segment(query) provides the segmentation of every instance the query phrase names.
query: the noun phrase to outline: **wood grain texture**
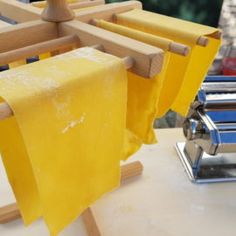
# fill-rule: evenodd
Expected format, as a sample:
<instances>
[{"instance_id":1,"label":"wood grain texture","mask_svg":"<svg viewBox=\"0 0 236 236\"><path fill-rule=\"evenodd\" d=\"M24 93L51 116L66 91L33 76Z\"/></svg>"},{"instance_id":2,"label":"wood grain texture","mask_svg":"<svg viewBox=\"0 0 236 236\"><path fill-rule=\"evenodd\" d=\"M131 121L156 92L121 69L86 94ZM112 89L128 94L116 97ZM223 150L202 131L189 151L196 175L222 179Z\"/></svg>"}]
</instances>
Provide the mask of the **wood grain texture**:
<instances>
[{"instance_id":1,"label":"wood grain texture","mask_svg":"<svg viewBox=\"0 0 236 236\"><path fill-rule=\"evenodd\" d=\"M21 216L17 206L14 202L13 204L8 205L4 207L1 207L0 210L0 223L3 224L10 222L17 219L21 218Z\"/></svg>"},{"instance_id":2,"label":"wood grain texture","mask_svg":"<svg viewBox=\"0 0 236 236\"><path fill-rule=\"evenodd\" d=\"M96 220L91 208L90 207L88 208L83 212L81 216L82 216L83 221L85 225L88 236L100 236L102 235L97 224Z\"/></svg>"},{"instance_id":3,"label":"wood grain texture","mask_svg":"<svg viewBox=\"0 0 236 236\"><path fill-rule=\"evenodd\" d=\"M121 58L129 56L134 59L134 64L131 71L137 74L146 78L152 78L161 71L163 63L164 52L160 49L146 44L133 39L111 32L102 29L85 23L76 20L67 22L63 23L60 23L58 28L59 30L59 35L62 36L74 34L77 34L80 40L80 46L90 46L98 44L103 45L105 52L119 57Z\"/></svg>"},{"instance_id":4,"label":"wood grain texture","mask_svg":"<svg viewBox=\"0 0 236 236\"><path fill-rule=\"evenodd\" d=\"M37 20L37 21L28 22L0 29L0 53L10 51L19 48L24 47L45 41L57 38L57 25L54 23L46 22L41 20Z\"/></svg>"},{"instance_id":5,"label":"wood grain texture","mask_svg":"<svg viewBox=\"0 0 236 236\"><path fill-rule=\"evenodd\" d=\"M203 36L199 37L199 39L197 41L197 45L204 47L206 47L209 43L209 39L207 37Z\"/></svg>"},{"instance_id":6,"label":"wood grain texture","mask_svg":"<svg viewBox=\"0 0 236 236\"><path fill-rule=\"evenodd\" d=\"M9 63L28 58L28 57L37 56L41 54L58 50L66 48L71 45L71 48L79 46L78 45L79 41L78 37L74 35L69 35L71 36L67 36L39 43L21 48L1 53L0 54L0 65L9 64ZM3 109L0 109L0 113L1 111ZM0 116L1 118L1 113Z\"/></svg>"},{"instance_id":7,"label":"wood grain texture","mask_svg":"<svg viewBox=\"0 0 236 236\"><path fill-rule=\"evenodd\" d=\"M37 8L32 6L33 5L23 3L15 0L0 0L0 10L1 14L20 23L29 21L36 20L40 19L40 16L42 12L42 9Z\"/></svg>"},{"instance_id":8,"label":"wood grain texture","mask_svg":"<svg viewBox=\"0 0 236 236\"><path fill-rule=\"evenodd\" d=\"M142 174L143 170L143 166L141 162L137 161L133 162L132 162L128 164L123 165L121 168L121 183L123 183L129 179L134 178L132 177L140 176Z\"/></svg>"}]
</instances>

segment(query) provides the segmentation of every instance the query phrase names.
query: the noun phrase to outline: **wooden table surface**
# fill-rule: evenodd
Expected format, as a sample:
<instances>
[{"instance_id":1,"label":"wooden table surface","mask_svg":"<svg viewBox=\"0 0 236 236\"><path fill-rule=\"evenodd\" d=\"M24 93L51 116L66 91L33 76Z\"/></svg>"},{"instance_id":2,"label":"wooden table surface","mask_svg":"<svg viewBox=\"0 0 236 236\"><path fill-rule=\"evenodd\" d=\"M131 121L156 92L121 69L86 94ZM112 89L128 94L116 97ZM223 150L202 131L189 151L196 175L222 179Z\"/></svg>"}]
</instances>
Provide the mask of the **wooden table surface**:
<instances>
[{"instance_id":1,"label":"wooden table surface","mask_svg":"<svg viewBox=\"0 0 236 236\"><path fill-rule=\"evenodd\" d=\"M236 183L210 184L197 185L190 182L185 173L174 148L175 141L184 141L181 129L166 129L157 131L159 142L157 145L145 146L133 157L128 161L132 161L137 159L141 160L144 166L144 171L143 175L130 181L117 190L108 194L96 202L92 207L103 236L212 236L231 236L236 234ZM41 221L35 222L32 226L25 228L20 220L4 225L0 225L0 236L49 236L47 229ZM4 173L2 164L0 164L0 205L11 203L14 199ZM80 218L59 235L61 236L85 236L86 234L83 224Z\"/></svg>"}]
</instances>

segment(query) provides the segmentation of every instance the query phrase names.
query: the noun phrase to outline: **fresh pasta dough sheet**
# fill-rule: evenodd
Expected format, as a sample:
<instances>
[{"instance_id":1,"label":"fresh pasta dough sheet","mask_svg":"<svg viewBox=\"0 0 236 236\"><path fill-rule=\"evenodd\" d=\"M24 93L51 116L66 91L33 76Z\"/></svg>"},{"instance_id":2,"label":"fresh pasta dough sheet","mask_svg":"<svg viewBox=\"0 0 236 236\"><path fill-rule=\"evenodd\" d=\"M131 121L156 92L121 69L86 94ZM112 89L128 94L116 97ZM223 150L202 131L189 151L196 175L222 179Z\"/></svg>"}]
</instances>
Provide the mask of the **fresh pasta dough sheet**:
<instances>
[{"instance_id":1,"label":"fresh pasta dough sheet","mask_svg":"<svg viewBox=\"0 0 236 236\"><path fill-rule=\"evenodd\" d=\"M128 74L128 96L127 119L127 128L131 131L129 134L130 140L136 140L136 142L131 141L127 153L133 153L142 146L137 144L139 143L152 144L156 142L156 138L153 129L153 124L156 117L160 108L159 105L160 95L167 71L169 63L171 57L171 53L168 50L172 41L168 39L163 38L136 30L131 29L127 27L122 26L102 20L98 22L98 26L104 29L126 36L163 49L165 54L164 59L163 67L161 73L150 79L144 78L130 72Z\"/></svg>"},{"instance_id":2,"label":"fresh pasta dough sheet","mask_svg":"<svg viewBox=\"0 0 236 236\"><path fill-rule=\"evenodd\" d=\"M208 69L212 63L221 43L219 30L215 28L194 23L166 16L137 9L116 15L116 22L118 24L142 31L157 36L166 38L173 41L187 45L191 48L191 52L186 58L176 54L172 54L169 63L160 95L159 104L159 108L157 117L162 117L170 108L184 116L187 114L191 102L193 101L198 90L207 73ZM207 37L209 41L208 45L205 47L197 45L198 39L202 36Z\"/></svg>"},{"instance_id":3,"label":"fresh pasta dough sheet","mask_svg":"<svg viewBox=\"0 0 236 236\"><path fill-rule=\"evenodd\" d=\"M123 150L126 126L127 88L127 76L122 60L110 55L105 54L90 48L82 48L72 52L0 73L0 90L1 102L6 101L14 111L14 116L10 118L0 122L0 147L3 160L11 184L24 220L28 224L41 216L46 222L52 235L55 235L80 215L88 206L105 193L112 190L120 184L120 161L123 157Z\"/></svg>"}]
</instances>

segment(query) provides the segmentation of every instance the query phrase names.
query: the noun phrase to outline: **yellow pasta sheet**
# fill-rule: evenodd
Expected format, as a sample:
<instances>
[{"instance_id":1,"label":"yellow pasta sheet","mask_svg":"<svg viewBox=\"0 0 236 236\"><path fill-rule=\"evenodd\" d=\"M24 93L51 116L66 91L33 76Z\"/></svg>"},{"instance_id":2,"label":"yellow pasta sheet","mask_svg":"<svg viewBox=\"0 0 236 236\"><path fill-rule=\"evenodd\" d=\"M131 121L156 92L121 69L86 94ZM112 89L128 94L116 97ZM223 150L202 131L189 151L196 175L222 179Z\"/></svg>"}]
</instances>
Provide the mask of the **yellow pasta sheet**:
<instances>
[{"instance_id":1,"label":"yellow pasta sheet","mask_svg":"<svg viewBox=\"0 0 236 236\"><path fill-rule=\"evenodd\" d=\"M162 72L151 79L143 78L130 72L128 74L128 101L127 114L128 144L127 146L128 148L126 157L133 153L140 147L142 143L149 144L155 143L156 141L155 135L153 131L153 123L157 115L159 108L158 103L162 86L166 73L171 55L168 51L170 44L173 41L136 30L133 30L127 27L122 26L101 20L97 25L102 28L143 42L154 46L159 47L164 50L165 54L164 58L164 62Z\"/></svg>"},{"instance_id":2,"label":"yellow pasta sheet","mask_svg":"<svg viewBox=\"0 0 236 236\"><path fill-rule=\"evenodd\" d=\"M165 78L160 95L160 101L158 113L158 117L162 116L171 108L182 115L186 115L191 102L193 101L198 89L204 78L220 46L219 33L218 29L189 22L137 9L123 13L117 15L116 19L118 24L122 25L148 33L162 37L187 45L191 48L191 52L186 58L176 54L172 54L169 63ZM202 36L209 38L209 44L205 47L197 45L197 41Z\"/></svg>"},{"instance_id":3,"label":"yellow pasta sheet","mask_svg":"<svg viewBox=\"0 0 236 236\"><path fill-rule=\"evenodd\" d=\"M11 184L24 220L27 225L42 215L50 230L51 235L55 235L67 225L77 218L89 205L106 192L110 191L119 185L120 179L120 159L123 159L123 150L126 124L127 84L126 72L122 60L113 56L102 53L91 48L82 48L68 53L10 70L0 74L0 90L1 102L6 101L14 111L15 116L0 122L0 147L3 160Z\"/></svg>"}]
</instances>

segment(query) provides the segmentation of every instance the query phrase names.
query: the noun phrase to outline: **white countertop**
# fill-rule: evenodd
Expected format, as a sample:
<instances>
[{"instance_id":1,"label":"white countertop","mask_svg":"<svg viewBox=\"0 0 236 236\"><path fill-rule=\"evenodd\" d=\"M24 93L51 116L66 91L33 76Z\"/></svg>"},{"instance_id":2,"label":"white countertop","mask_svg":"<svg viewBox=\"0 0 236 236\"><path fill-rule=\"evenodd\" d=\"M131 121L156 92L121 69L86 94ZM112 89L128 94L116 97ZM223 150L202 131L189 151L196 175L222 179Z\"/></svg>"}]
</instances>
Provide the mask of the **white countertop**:
<instances>
[{"instance_id":1,"label":"white countertop","mask_svg":"<svg viewBox=\"0 0 236 236\"><path fill-rule=\"evenodd\" d=\"M117 190L98 200L92 208L103 236L208 236L231 236L236 234L236 183L211 184L197 185L190 182L175 151L174 146L175 142L184 140L181 129L166 129L157 131L159 142L157 145L145 146L132 158L128 161L139 159L144 164L144 171L143 175L130 181ZM24 227L20 219L16 221L5 225L0 225L0 236L49 236L46 228L41 221L37 221L31 227ZM0 163L0 205L12 203L14 199L4 173L2 165ZM85 236L86 234L83 224L79 218L78 220L61 233L60 236Z\"/></svg>"}]
</instances>

